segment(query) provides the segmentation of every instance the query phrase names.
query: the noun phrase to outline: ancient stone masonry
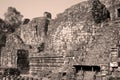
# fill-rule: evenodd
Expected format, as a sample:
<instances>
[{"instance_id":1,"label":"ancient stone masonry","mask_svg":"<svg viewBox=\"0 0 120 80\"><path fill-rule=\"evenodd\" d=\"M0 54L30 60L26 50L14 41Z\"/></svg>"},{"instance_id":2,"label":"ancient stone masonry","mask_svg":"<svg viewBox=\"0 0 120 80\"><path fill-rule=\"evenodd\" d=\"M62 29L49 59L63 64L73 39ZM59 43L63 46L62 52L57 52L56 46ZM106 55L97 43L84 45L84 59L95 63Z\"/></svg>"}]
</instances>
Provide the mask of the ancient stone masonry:
<instances>
[{"instance_id":1,"label":"ancient stone masonry","mask_svg":"<svg viewBox=\"0 0 120 80\"><path fill-rule=\"evenodd\" d=\"M30 19L26 19L28 18L24 19L23 24L24 25L29 23L30 21Z\"/></svg>"},{"instance_id":2,"label":"ancient stone masonry","mask_svg":"<svg viewBox=\"0 0 120 80\"><path fill-rule=\"evenodd\" d=\"M52 18L51 14L49 12L45 12L43 17L41 17L33 18L32 20L26 19L22 22L24 23L18 27L15 32L10 34L6 36L6 40L4 46L3 45L1 49L0 47L1 53L1 67L10 68L8 67L13 67L18 68L21 72L21 74L24 74L40 78L51 80L109 80L112 78L120 77L119 75L120 67L120 32L120 20L119 22L120 12L119 5L120 1L118 0L87 0L89 1L82 2L71 7L67 9L62 13L58 14L57 18L53 19ZM4 37L0 37L0 39L4 39ZM25 65L22 65L24 61Z\"/></svg>"},{"instance_id":3,"label":"ancient stone masonry","mask_svg":"<svg viewBox=\"0 0 120 80\"><path fill-rule=\"evenodd\" d=\"M111 20L119 19L119 7L120 1L118 0L100 0L101 2L102 3L106 6L110 13Z\"/></svg>"},{"instance_id":4,"label":"ancient stone masonry","mask_svg":"<svg viewBox=\"0 0 120 80\"><path fill-rule=\"evenodd\" d=\"M24 24L21 28L21 37L25 43L26 44L36 44L36 45L40 43L41 41L41 44L44 40L42 39L46 36L44 36L45 32L44 34L45 21L46 23L45 18L36 18L32 20L29 24L25 25ZM23 27L24 27L24 28L23 29ZM30 36L30 34L31 34L31 35Z\"/></svg>"}]
</instances>

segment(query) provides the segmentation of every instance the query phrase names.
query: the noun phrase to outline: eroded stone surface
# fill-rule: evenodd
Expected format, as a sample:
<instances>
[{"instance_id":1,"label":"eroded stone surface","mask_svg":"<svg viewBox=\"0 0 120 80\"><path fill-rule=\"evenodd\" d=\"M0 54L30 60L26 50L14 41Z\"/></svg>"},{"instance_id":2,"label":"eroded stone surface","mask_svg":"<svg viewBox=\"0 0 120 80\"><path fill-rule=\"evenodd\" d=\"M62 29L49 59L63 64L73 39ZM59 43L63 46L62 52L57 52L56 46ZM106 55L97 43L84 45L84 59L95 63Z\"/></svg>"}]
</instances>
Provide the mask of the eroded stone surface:
<instances>
[{"instance_id":1,"label":"eroded stone surface","mask_svg":"<svg viewBox=\"0 0 120 80\"><path fill-rule=\"evenodd\" d=\"M117 14L113 16L116 13L112 10L116 10L119 8L117 7L111 8L112 4L107 4L107 2L111 3L112 1L108 0L104 3L103 4L104 0L100 0L101 2L97 4L103 12L105 11L109 11L110 15L109 20L108 17L98 23L94 22L94 18L92 15L92 3L89 2L92 0L84 2L83 2L73 6L67 9L62 13L58 15L56 19L48 19L45 17L34 18L31 22L27 23L29 24L22 25L18 28L16 32L7 36L6 43L5 47L3 47L2 52L2 66L4 66L10 64L11 64L12 68L13 66L17 66L16 60L17 56L17 50L20 49L24 49L29 51L30 70L30 74L42 76L42 73L39 72L45 72L49 74L43 74L43 78L49 75L50 76L52 80L56 80L55 74L56 75L63 78L62 74L64 73L68 76L69 76L67 80L75 80L72 78L76 77L74 75L72 76L69 74L74 74L73 67L76 65L81 66L85 66L89 67L93 66L92 68L96 66L97 66L101 68L102 64L108 67L106 68L110 68L111 58L111 49L115 49L119 50L120 32L120 22L117 16ZM75 75L78 75L78 80L79 80L79 75L82 75L83 80L89 80L95 76L99 76L99 74L102 75L102 72L100 73L93 72L86 71L86 73L82 72L81 69L78 69L78 73ZM38 51L38 47L40 47L40 43L41 44L45 43L43 51ZM90 74L90 79L88 79L86 75L87 75ZM101 8L102 4L106 5L102 9ZM114 6L117 6L117 3L115 2ZM119 62L119 58L115 59ZM61 72L60 75L56 74L60 72ZM103 14L106 16L109 14ZM67 77L65 76L64 76L65 79ZM102 13L98 13L99 15ZM118 52L115 53L119 54ZM109 71L108 69L106 70Z\"/></svg>"}]
</instances>

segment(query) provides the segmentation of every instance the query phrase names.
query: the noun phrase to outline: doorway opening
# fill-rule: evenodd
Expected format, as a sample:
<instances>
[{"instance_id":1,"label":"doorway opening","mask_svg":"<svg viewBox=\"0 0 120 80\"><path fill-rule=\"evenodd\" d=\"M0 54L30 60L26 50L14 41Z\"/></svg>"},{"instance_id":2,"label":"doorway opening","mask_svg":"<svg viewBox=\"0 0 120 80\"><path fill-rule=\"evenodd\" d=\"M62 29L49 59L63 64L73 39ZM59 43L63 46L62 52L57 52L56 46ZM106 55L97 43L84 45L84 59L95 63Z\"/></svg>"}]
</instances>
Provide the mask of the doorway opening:
<instances>
[{"instance_id":1,"label":"doorway opening","mask_svg":"<svg viewBox=\"0 0 120 80\"><path fill-rule=\"evenodd\" d=\"M117 14L119 18L120 16L120 7L118 10L117 8Z\"/></svg>"},{"instance_id":2,"label":"doorway opening","mask_svg":"<svg viewBox=\"0 0 120 80\"><path fill-rule=\"evenodd\" d=\"M20 71L22 74L27 74L29 71L29 57L28 59L29 54L28 50L20 49L17 51L17 67Z\"/></svg>"},{"instance_id":3,"label":"doorway opening","mask_svg":"<svg viewBox=\"0 0 120 80\"><path fill-rule=\"evenodd\" d=\"M100 72L100 66L94 66L82 65L74 65L74 66L76 70L76 72L81 71L79 70L86 71L91 71Z\"/></svg>"}]
</instances>

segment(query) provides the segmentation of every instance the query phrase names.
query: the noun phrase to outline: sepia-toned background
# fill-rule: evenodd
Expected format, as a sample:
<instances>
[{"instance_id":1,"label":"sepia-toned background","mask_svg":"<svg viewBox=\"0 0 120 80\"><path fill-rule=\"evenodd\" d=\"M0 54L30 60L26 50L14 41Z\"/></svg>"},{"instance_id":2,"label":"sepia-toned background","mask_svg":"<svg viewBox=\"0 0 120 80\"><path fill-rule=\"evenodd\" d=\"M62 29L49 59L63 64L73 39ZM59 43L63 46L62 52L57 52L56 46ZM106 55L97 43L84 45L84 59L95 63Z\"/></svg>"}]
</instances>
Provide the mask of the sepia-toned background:
<instances>
[{"instance_id":1,"label":"sepia-toned background","mask_svg":"<svg viewBox=\"0 0 120 80\"><path fill-rule=\"evenodd\" d=\"M42 12L48 11L52 13L54 19L56 15L57 14L63 12L64 10L72 5L74 5L82 1L85 1L83 0L0 0L0 17L3 17L4 12L6 12L7 8L10 6L17 8L25 17L32 18L40 16L44 13Z\"/></svg>"}]
</instances>

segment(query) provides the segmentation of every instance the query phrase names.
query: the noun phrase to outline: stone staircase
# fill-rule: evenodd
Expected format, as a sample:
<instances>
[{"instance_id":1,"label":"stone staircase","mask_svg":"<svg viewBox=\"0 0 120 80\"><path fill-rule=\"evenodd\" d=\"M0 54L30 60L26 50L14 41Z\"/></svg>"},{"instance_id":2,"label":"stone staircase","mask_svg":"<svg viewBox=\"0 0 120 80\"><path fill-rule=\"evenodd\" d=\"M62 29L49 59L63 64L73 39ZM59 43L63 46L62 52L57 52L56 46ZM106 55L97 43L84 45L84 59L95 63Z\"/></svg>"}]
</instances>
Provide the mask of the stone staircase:
<instances>
[{"instance_id":1,"label":"stone staircase","mask_svg":"<svg viewBox=\"0 0 120 80\"><path fill-rule=\"evenodd\" d=\"M85 73L84 71L84 76L83 80L94 80L94 78L95 72L90 71L86 71Z\"/></svg>"},{"instance_id":2,"label":"stone staircase","mask_svg":"<svg viewBox=\"0 0 120 80\"><path fill-rule=\"evenodd\" d=\"M51 57L43 56L33 56L35 57L30 57L30 72L31 74L34 73L37 75L39 74L43 74L44 72L47 73L49 73L49 71L56 70L58 69L56 68L60 68L63 64L64 62L64 58L61 56L49 56ZM40 72L44 71L43 72L43 73ZM48 72L46 72L46 71L47 71Z\"/></svg>"}]
</instances>

